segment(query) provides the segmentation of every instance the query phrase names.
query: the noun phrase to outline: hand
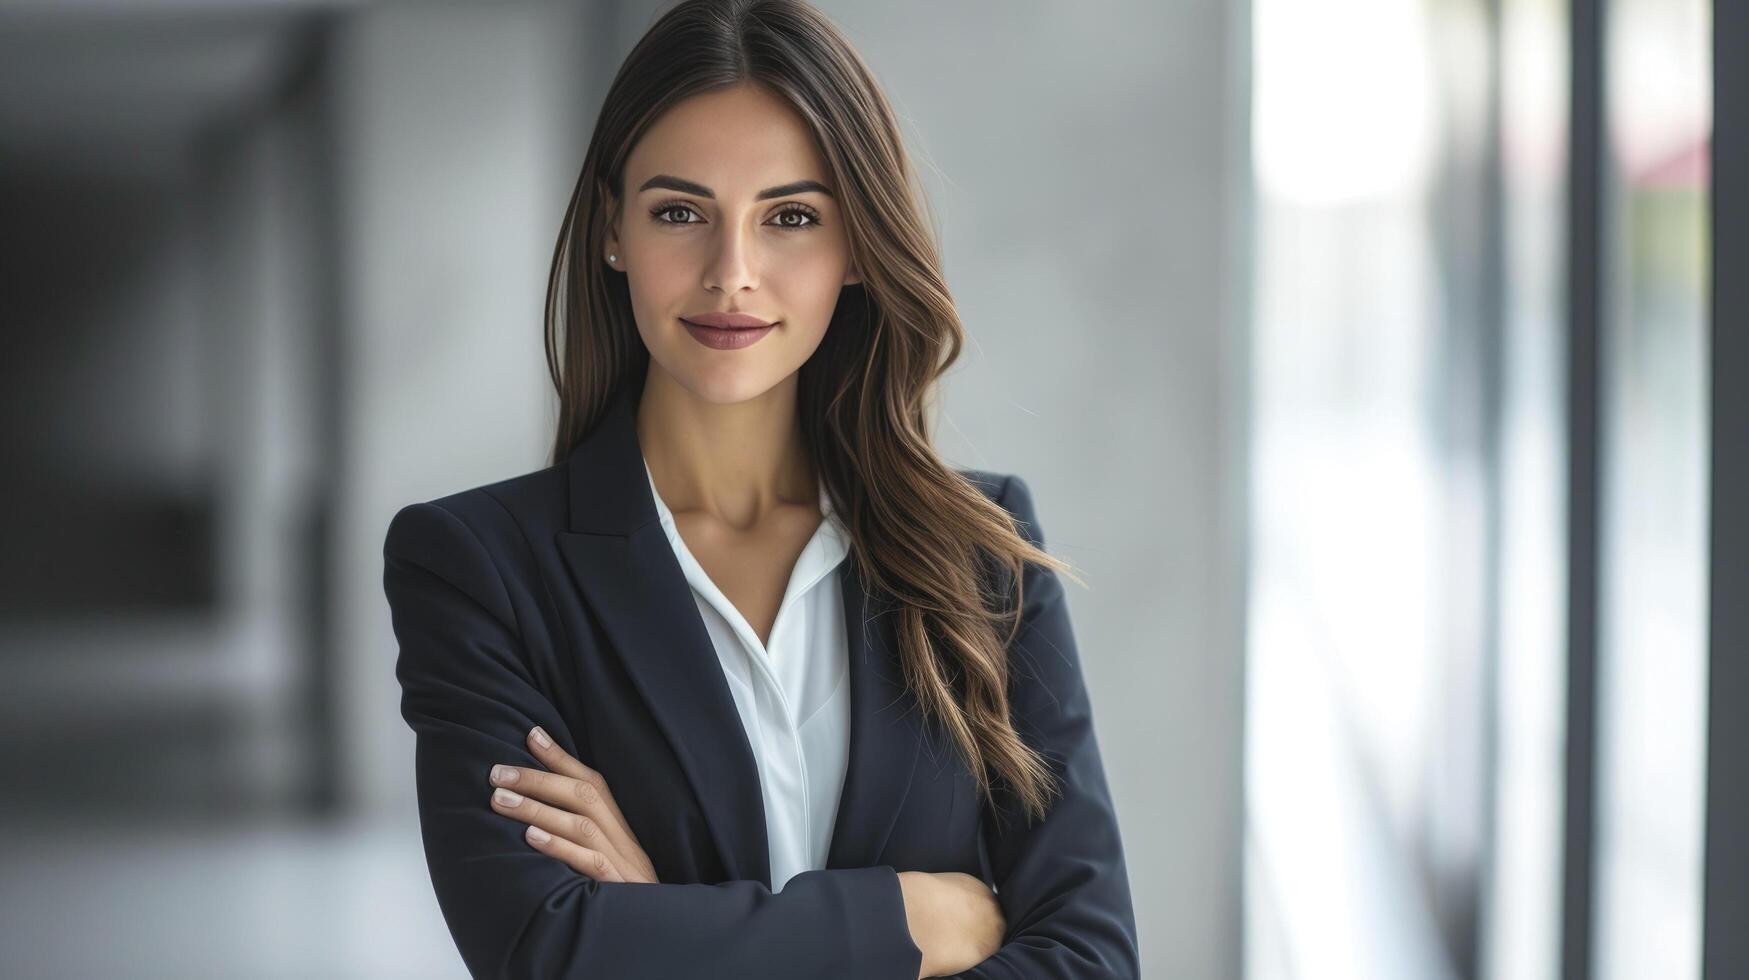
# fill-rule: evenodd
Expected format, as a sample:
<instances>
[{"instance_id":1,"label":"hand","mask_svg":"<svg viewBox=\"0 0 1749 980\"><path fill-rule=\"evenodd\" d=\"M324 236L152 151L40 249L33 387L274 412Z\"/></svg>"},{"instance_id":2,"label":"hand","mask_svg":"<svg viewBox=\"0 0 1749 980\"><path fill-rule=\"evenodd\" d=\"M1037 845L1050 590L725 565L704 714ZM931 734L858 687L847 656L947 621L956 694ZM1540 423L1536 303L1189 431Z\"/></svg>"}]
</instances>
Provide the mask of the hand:
<instances>
[{"instance_id":1,"label":"hand","mask_svg":"<svg viewBox=\"0 0 1749 980\"><path fill-rule=\"evenodd\" d=\"M918 977L952 976L977 965L1000 948L1008 925L993 890L979 878L959 872L930 873L905 871L899 873L908 926L914 943L923 954Z\"/></svg>"},{"instance_id":2,"label":"hand","mask_svg":"<svg viewBox=\"0 0 1749 980\"><path fill-rule=\"evenodd\" d=\"M506 765L494 766L488 780L500 789L493 792L490 805L496 812L530 824L524 837L536 848L599 882L657 883L655 871L620 810L602 776L560 749L538 725L528 735L527 742L533 756L553 772Z\"/></svg>"}]
</instances>

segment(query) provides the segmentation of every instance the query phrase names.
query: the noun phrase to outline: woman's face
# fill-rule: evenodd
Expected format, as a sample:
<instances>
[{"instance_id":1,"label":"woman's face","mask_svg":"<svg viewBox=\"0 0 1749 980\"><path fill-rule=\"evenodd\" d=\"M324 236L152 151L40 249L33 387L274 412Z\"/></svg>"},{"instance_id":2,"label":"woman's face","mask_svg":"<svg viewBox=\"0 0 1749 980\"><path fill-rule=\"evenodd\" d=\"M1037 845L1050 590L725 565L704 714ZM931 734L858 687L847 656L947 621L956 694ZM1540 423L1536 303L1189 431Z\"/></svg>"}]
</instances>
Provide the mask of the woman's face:
<instances>
[{"instance_id":1,"label":"woman's face","mask_svg":"<svg viewBox=\"0 0 1749 980\"><path fill-rule=\"evenodd\" d=\"M625 167L625 198L616 225L608 230L604 260L627 276L637 328L655 363L701 399L723 405L757 397L793 375L820 345L844 285L860 281L850 270L849 244L824 163L804 122L788 105L758 86L744 85L691 97L661 116L634 147ZM722 313L744 314L776 325L768 330L718 335L689 326L686 320Z\"/></svg>"}]
</instances>

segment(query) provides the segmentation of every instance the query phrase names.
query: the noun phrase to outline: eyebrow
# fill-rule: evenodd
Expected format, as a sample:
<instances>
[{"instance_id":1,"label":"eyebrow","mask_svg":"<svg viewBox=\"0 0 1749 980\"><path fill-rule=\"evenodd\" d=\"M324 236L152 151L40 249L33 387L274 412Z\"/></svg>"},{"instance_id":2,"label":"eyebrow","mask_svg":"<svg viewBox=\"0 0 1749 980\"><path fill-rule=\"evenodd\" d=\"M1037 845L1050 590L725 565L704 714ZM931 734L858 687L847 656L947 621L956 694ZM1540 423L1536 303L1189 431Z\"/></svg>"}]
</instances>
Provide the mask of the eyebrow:
<instances>
[{"instance_id":1,"label":"eyebrow","mask_svg":"<svg viewBox=\"0 0 1749 980\"><path fill-rule=\"evenodd\" d=\"M670 175L660 174L650 178L640 186L639 192L655 188L663 188L715 200L715 194L711 189L695 182ZM756 200L764 200L796 194L812 192L833 196L831 190L821 183L813 180L801 180L790 183L767 188L757 193Z\"/></svg>"}]
</instances>

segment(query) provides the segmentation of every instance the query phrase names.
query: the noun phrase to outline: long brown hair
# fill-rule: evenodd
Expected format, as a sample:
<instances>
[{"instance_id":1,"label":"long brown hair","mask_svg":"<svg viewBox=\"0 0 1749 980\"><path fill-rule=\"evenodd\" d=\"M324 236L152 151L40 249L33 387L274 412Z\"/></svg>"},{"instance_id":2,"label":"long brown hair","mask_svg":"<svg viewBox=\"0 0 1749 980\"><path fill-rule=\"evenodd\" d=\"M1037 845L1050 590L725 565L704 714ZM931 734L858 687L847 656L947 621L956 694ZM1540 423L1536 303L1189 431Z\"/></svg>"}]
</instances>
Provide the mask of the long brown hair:
<instances>
[{"instance_id":1,"label":"long brown hair","mask_svg":"<svg viewBox=\"0 0 1749 980\"><path fill-rule=\"evenodd\" d=\"M1024 538L1008 512L936 454L929 417L938 379L960 355L965 333L941 271L937 243L923 217L924 198L890 106L872 73L833 23L803 0L685 0L658 19L627 56L607 93L558 237L546 298L546 354L560 406L551 463L559 463L593 426L620 384L640 383L650 357L637 332L626 279L600 261L604 236L624 198L624 166L637 140L662 113L693 94L750 82L764 86L792 106L811 129L830 172L861 283L844 286L822 344L798 372L798 408L804 438L836 510L845 521L864 583L893 597L903 673L924 714L944 726L993 807L997 780L1006 785L1031 817L1045 815L1058 777L1018 734L1010 716L1008 647L1020 627L1024 565L1030 561L1075 577L1069 566Z\"/></svg>"}]
</instances>

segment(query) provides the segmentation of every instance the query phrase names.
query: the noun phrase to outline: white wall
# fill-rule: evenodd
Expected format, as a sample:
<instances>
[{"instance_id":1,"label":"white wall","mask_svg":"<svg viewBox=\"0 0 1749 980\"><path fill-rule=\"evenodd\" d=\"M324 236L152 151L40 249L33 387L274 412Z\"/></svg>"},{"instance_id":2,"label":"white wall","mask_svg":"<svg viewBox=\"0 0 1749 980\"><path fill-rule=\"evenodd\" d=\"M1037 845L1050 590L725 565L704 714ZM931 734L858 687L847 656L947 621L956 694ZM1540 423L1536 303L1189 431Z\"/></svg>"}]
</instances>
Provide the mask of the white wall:
<instances>
[{"instance_id":1,"label":"white wall","mask_svg":"<svg viewBox=\"0 0 1749 980\"><path fill-rule=\"evenodd\" d=\"M542 350L542 305L551 250L578 162L575 133L594 113L595 97L578 91L578 50L584 43L578 10L560 4L382 5L357 12L342 26L334 82L342 97L338 127L343 351L345 403L335 599L342 641L340 714L348 763L346 794L361 804L413 812L412 734L399 715L399 687L393 675L396 647L381 589L383 537L398 507L542 467L551 434L553 410Z\"/></svg>"}]
</instances>

